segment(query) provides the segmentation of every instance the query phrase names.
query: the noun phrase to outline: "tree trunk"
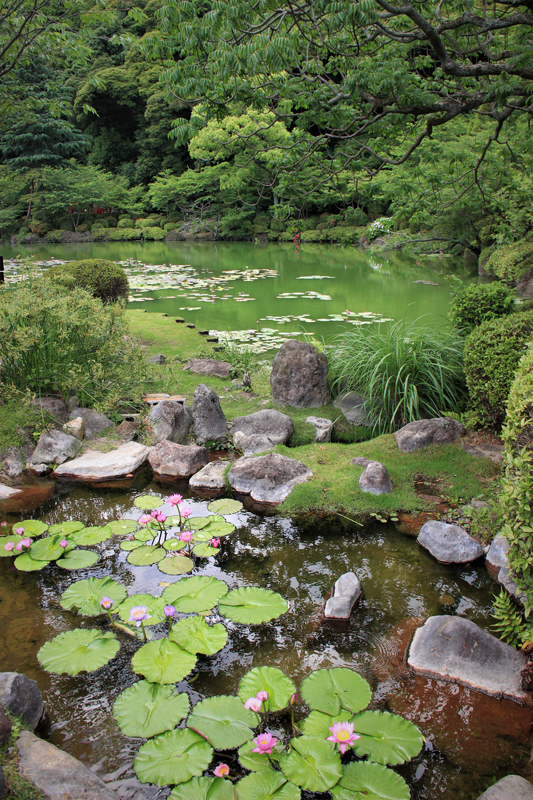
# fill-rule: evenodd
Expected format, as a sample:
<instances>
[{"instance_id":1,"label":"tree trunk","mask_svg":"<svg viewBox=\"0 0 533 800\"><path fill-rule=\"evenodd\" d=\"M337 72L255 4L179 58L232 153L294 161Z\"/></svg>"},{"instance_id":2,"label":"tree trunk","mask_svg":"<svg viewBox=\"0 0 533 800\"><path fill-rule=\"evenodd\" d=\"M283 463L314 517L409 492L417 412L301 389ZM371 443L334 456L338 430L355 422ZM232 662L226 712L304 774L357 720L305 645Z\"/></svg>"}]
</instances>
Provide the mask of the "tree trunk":
<instances>
[{"instance_id":1,"label":"tree trunk","mask_svg":"<svg viewBox=\"0 0 533 800\"><path fill-rule=\"evenodd\" d=\"M32 198L34 191L34 180L32 177L30 184L30 197L28 205L27 213L25 218L27 222L31 217L32 202Z\"/></svg>"}]
</instances>

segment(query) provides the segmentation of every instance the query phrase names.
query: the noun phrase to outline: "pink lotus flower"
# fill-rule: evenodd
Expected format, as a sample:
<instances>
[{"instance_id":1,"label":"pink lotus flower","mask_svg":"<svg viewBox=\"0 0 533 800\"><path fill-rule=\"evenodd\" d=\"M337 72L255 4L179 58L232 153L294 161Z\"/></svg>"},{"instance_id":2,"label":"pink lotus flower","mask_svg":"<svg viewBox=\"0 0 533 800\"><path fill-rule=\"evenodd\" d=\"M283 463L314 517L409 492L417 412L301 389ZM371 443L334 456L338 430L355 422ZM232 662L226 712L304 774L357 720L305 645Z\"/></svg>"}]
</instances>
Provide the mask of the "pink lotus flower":
<instances>
[{"instance_id":1,"label":"pink lotus flower","mask_svg":"<svg viewBox=\"0 0 533 800\"><path fill-rule=\"evenodd\" d=\"M148 524L152 519L152 515L142 515L139 519L139 524L144 526Z\"/></svg>"},{"instance_id":2,"label":"pink lotus flower","mask_svg":"<svg viewBox=\"0 0 533 800\"><path fill-rule=\"evenodd\" d=\"M113 603L112 599L106 596L105 596L100 599L100 604L105 610L109 610L112 607Z\"/></svg>"},{"instance_id":3,"label":"pink lotus flower","mask_svg":"<svg viewBox=\"0 0 533 800\"><path fill-rule=\"evenodd\" d=\"M147 614L148 610L146 606L135 606L130 609L129 622L135 622L136 627L140 627L143 621L151 618L151 615Z\"/></svg>"},{"instance_id":4,"label":"pink lotus flower","mask_svg":"<svg viewBox=\"0 0 533 800\"><path fill-rule=\"evenodd\" d=\"M268 700L268 692L264 691L261 691L257 693L256 697L262 702Z\"/></svg>"},{"instance_id":5,"label":"pink lotus flower","mask_svg":"<svg viewBox=\"0 0 533 800\"><path fill-rule=\"evenodd\" d=\"M181 509L180 510L181 516L185 518L189 517L192 513L192 509L186 507Z\"/></svg>"},{"instance_id":6,"label":"pink lotus flower","mask_svg":"<svg viewBox=\"0 0 533 800\"><path fill-rule=\"evenodd\" d=\"M255 753L266 754L270 754L278 741L278 737L274 737L268 733L264 733L259 735L252 740L256 746L251 752Z\"/></svg>"},{"instance_id":7,"label":"pink lotus flower","mask_svg":"<svg viewBox=\"0 0 533 800\"><path fill-rule=\"evenodd\" d=\"M339 750L343 755L348 747L348 746L352 746L355 740L361 738L359 734L354 734L354 724L347 722L338 722L329 728L332 734L330 737L327 737L327 741L331 741L339 745Z\"/></svg>"},{"instance_id":8,"label":"pink lotus flower","mask_svg":"<svg viewBox=\"0 0 533 800\"><path fill-rule=\"evenodd\" d=\"M9 542L4 545L4 550L8 551L12 551L14 548L14 542Z\"/></svg>"},{"instance_id":9,"label":"pink lotus flower","mask_svg":"<svg viewBox=\"0 0 533 800\"><path fill-rule=\"evenodd\" d=\"M223 778L228 775L229 775L230 769L228 765L223 763L221 764L220 764L213 770L213 774L217 777Z\"/></svg>"},{"instance_id":10,"label":"pink lotus flower","mask_svg":"<svg viewBox=\"0 0 533 800\"><path fill-rule=\"evenodd\" d=\"M190 542L193 538L193 533L190 531L184 531L180 534L179 539L185 542Z\"/></svg>"},{"instance_id":11,"label":"pink lotus flower","mask_svg":"<svg viewBox=\"0 0 533 800\"><path fill-rule=\"evenodd\" d=\"M251 710L255 712L260 712L262 704L262 700L257 697L252 697L245 700L244 706L247 710Z\"/></svg>"},{"instance_id":12,"label":"pink lotus flower","mask_svg":"<svg viewBox=\"0 0 533 800\"><path fill-rule=\"evenodd\" d=\"M164 523L166 521L167 517L165 514L161 513L159 513L156 518L158 522Z\"/></svg>"},{"instance_id":13,"label":"pink lotus flower","mask_svg":"<svg viewBox=\"0 0 533 800\"><path fill-rule=\"evenodd\" d=\"M61 547L66 548L68 544L68 541L65 539L61 539L59 543Z\"/></svg>"},{"instance_id":14,"label":"pink lotus flower","mask_svg":"<svg viewBox=\"0 0 533 800\"><path fill-rule=\"evenodd\" d=\"M14 532L18 535L22 536L24 534L24 530L26 530L22 527L16 528Z\"/></svg>"},{"instance_id":15,"label":"pink lotus flower","mask_svg":"<svg viewBox=\"0 0 533 800\"><path fill-rule=\"evenodd\" d=\"M214 538L210 540L210 546L215 547L213 548L218 548L220 544L220 538Z\"/></svg>"},{"instance_id":16,"label":"pink lotus flower","mask_svg":"<svg viewBox=\"0 0 533 800\"><path fill-rule=\"evenodd\" d=\"M150 514L151 518L156 519L159 514L160 513L158 509L153 509Z\"/></svg>"},{"instance_id":17,"label":"pink lotus flower","mask_svg":"<svg viewBox=\"0 0 533 800\"><path fill-rule=\"evenodd\" d=\"M172 494L168 499L168 503L173 506L179 505L183 500L183 497L179 494Z\"/></svg>"},{"instance_id":18,"label":"pink lotus flower","mask_svg":"<svg viewBox=\"0 0 533 800\"><path fill-rule=\"evenodd\" d=\"M20 540L16 543L15 548L15 550L20 552L21 550L22 552L22 540Z\"/></svg>"}]
</instances>

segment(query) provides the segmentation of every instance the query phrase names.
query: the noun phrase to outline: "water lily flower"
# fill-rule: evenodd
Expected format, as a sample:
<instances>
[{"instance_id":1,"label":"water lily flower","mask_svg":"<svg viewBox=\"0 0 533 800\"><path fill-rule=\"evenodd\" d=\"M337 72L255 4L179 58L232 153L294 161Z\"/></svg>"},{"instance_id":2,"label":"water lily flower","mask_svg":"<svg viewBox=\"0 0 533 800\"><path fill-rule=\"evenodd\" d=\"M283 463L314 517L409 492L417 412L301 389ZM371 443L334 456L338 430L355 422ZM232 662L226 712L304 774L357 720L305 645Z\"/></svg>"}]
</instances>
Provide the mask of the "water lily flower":
<instances>
[{"instance_id":1,"label":"water lily flower","mask_svg":"<svg viewBox=\"0 0 533 800\"><path fill-rule=\"evenodd\" d=\"M187 507L180 509L181 516L185 518L189 517L192 513L192 509Z\"/></svg>"},{"instance_id":2,"label":"water lily flower","mask_svg":"<svg viewBox=\"0 0 533 800\"><path fill-rule=\"evenodd\" d=\"M139 524L144 526L148 524L152 519L152 515L142 515L139 519Z\"/></svg>"},{"instance_id":3,"label":"water lily flower","mask_svg":"<svg viewBox=\"0 0 533 800\"><path fill-rule=\"evenodd\" d=\"M64 548L67 547L68 543L68 540L64 539L61 539L59 545Z\"/></svg>"},{"instance_id":4,"label":"water lily flower","mask_svg":"<svg viewBox=\"0 0 533 800\"><path fill-rule=\"evenodd\" d=\"M130 610L129 622L135 622L136 627L140 627L143 621L151 618L151 615L147 614L148 610L146 606L133 606Z\"/></svg>"},{"instance_id":5,"label":"water lily flower","mask_svg":"<svg viewBox=\"0 0 533 800\"><path fill-rule=\"evenodd\" d=\"M12 551L14 548L14 542L9 542L4 545L4 550L8 551Z\"/></svg>"},{"instance_id":6,"label":"water lily flower","mask_svg":"<svg viewBox=\"0 0 533 800\"><path fill-rule=\"evenodd\" d=\"M172 494L168 499L168 503L173 506L179 505L183 500L183 497L179 494Z\"/></svg>"},{"instance_id":7,"label":"water lily flower","mask_svg":"<svg viewBox=\"0 0 533 800\"><path fill-rule=\"evenodd\" d=\"M299 700L299 697L297 693L293 693L293 694L290 699L290 705L298 704Z\"/></svg>"},{"instance_id":8,"label":"water lily flower","mask_svg":"<svg viewBox=\"0 0 533 800\"><path fill-rule=\"evenodd\" d=\"M22 536L24 534L24 530L26 530L22 527L16 528L14 532L18 535Z\"/></svg>"},{"instance_id":9,"label":"water lily flower","mask_svg":"<svg viewBox=\"0 0 533 800\"><path fill-rule=\"evenodd\" d=\"M221 777L222 778L228 775L229 775L230 769L228 765L223 763L221 764L220 764L213 770L213 774L217 777Z\"/></svg>"},{"instance_id":10,"label":"water lily flower","mask_svg":"<svg viewBox=\"0 0 533 800\"><path fill-rule=\"evenodd\" d=\"M174 606L172 605L165 605L164 610L164 614L166 618L171 617L175 615L176 614L176 610Z\"/></svg>"},{"instance_id":11,"label":"water lily flower","mask_svg":"<svg viewBox=\"0 0 533 800\"><path fill-rule=\"evenodd\" d=\"M105 610L109 610L112 606L114 601L110 598L107 596L105 596L100 599L100 604Z\"/></svg>"},{"instance_id":12,"label":"water lily flower","mask_svg":"<svg viewBox=\"0 0 533 800\"><path fill-rule=\"evenodd\" d=\"M179 539L185 542L190 542L193 538L193 533L190 531L184 531L180 534Z\"/></svg>"},{"instance_id":13,"label":"water lily flower","mask_svg":"<svg viewBox=\"0 0 533 800\"><path fill-rule=\"evenodd\" d=\"M220 538L212 538L210 541L210 546L215 547L213 548L218 548L220 544Z\"/></svg>"},{"instance_id":14,"label":"water lily flower","mask_svg":"<svg viewBox=\"0 0 533 800\"><path fill-rule=\"evenodd\" d=\"M257 697L250 697L245 701L244 705L247 710L251 710L257 712L261 710L262 700Z\"/></svg>"},{"instance_id":15,"label":"water lily flower","mask_svg":"<svg viewBox=\"0 0 533 800\"><path fill-rule=\"evenodd\" d=\"M20 540L16 543L15 548L15 550L20 552L21 550L22 552L22 540Z\"/></svg>"},{"instance_id":16,"label":"water lily flower","mask_svg":"<svg viewBox=\"0 0 533 800\"><path fill-rule=\"evenodd\" d=\"M270 754L278 741L278 737L274 737L269 733L264 733L259 735L252 740L256 746L251 752L255 753L266 754Z\"/></svg>"},{"instance_id":17,"label":"water lily flower","mask_svg":"<svg viewBox=\"0 0 533 800\"><path fill-rule=\"evenodd\" d=\"M356 739L361 738L359 734L354 734L354 724L347 722L338 722L329 728L332 734L330 737L327 737L327 741L331 741L339 745L339 749L342 754L345 754L347 748L353 744Z\"/></svg>"},{"instance_id":18,"label":"water lily flower","mask_svg":"<svg viewBox=\"0 0 533 800\"><path fill-rule=\"evenodd\" d=\"M258 692L256 696L261 702L268 700L268 692L267 692L263 690L263 691Z\"/></svg>"},{"instance_id":19,"label":"water lily flower","mask_svg":"<svg viewBox=\"0 0 533 800\"><path fill-rule=\"evenodd\" d=\"M158 522L164 523L166 521L167 517L165 514L161 513L159 513L156 518Z\"/></svg>"},{"instance_id":20,"label":"water lily flower","mask_svg":"<svg viewBox=\"0 0 533 800\"><path fill-rule=\"evenodd\" d=\"M0 527L7 527L7 523L6 521L2 521L4 522L0 523Z\"/></svg>"},{"instance_id":21,"label":"water lily flower","mask_svg":"<svg viewBox=\"0 0 533 800\"><path fill-rule=\"evenodd\" d=\"M21 540L20 543L23 547L29 548L31 545L31 539L28 537Z\"/></svg>"},{"instance_id":22,"label":"water lily flower","mask_svg":"<svg viewBox=\"0 0 533 800\"><path fill-rule=\"evenodd\" d=\"M157 509L153 509L150 514L151 518L155 519L159 515L160 511Z\"/></svg>"}]
</instances>

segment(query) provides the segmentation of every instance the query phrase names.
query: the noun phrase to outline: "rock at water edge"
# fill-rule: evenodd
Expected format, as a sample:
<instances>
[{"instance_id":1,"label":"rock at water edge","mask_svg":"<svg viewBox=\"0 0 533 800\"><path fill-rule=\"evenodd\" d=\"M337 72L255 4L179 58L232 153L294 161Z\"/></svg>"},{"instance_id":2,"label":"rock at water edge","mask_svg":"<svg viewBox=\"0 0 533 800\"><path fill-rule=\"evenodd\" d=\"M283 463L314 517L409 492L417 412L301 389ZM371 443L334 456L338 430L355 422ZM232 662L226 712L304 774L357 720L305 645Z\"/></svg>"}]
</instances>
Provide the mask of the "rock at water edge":
<instances>
[{"instance_id":1,"label":"rock at water edge","mask_svg":"<svg viewBox=\"0 0 533 800\"><path fill-rule=\"evenodd\" d=\"M440 563L449 564L459 564L468 563L484 556L484 548L460 526L432 520L425 523L420 530L417 540L419 544L431 553Z\"/></svg>"},{"instance_id":2,"label":"rock at water edge","mask_svg":"<svg viewBox=\"0 0 533 800\"><path fill-rule=\"evenodd\" d=\"M257 457L244 457L234 462L228 474L229 483L237 492L250 495L257 502L277 505L287 498L295 485L307 481L312 475L311 470L299 461L275 453Z\"/></svg>"},{"instance_id":3,"label":"rock at water edge","mask_svg":"<svg viewBox=\"0 0 533 800\"><path fill-rule=\"evenodd\" d=\"M164 441L152 448L148 458L150 464L155 473L161 477L182 478L190 477L209 463L209 453L205 447L193 445L189 446Z\"/></svg>"},{"instance_id":4,"label":"rock at water edge","mask_svg":"<svg viewBox=\"0 0 533 800\"><path fill-rule=\"evenodd\" d=\"M335 584L333 596L327 600L325 607L324 614L325 618L338 619L349 619L353 608L359 599L362 593L362 588L359 580L353 572L348 572L339 577Z\"/></svg>"},{"instance_id":5,"label":"rock at water edge","mask_svg":"<svg viewBox=\"0 0 533 800\"><path fill-rule=\"evenodd\" d=\"M83 419L84 429L84 434L86 439L92 438L98 435L108 428L114 426L113 421L105 416L91 409L86 408L76 407L71 412L69 416L70 420L80 417Z\"/></svg>"},{"instance_id":6,"label":"rock at water edge","mask_svg":"<svg viewBox=\"0 0 533 800\"><path fill-rule=\"evenodd\" d=\"M81 456L58 467L54 473L54 477L83 482L93 482L119 479L130 476L147 461L151 448L134 442L128 442L109 452L105 453L97 451L88 451Z\"/></svg>"},{"instance_id":7,"label":"rock at water edge","mask_svg":"<svg viewBox=\"0 0 533 800\"><path fill-rule=\"evenodd\" d=\"M44 711L44 707L41 692L36 682L23 674L15 672L2 672L0 676L0 703L12 714L21 718L26 725L34 729L42 718Z\"/></svg>"},{"instance_id":8,"label":"rock at water edge","mask_svg":"<svg viewBox=\"0 0 533 800\"><path fill-rule=\"evenodd\" d=\"M221 491L225 488L224 475L226 470L230 464L230 461L217 460L209 463L190 478L189 485L190 489L205 489Z\"/></svg>"},{"instance_id":9,"label":"rock at water edge","mask_svg":"<svg viewBox=\"0 0 533 800\"><path fill-rule=\"evenodd\" d=\"M446 417L417 421L409 423L393 434L399 448L402 452L411 452L437 444L441 445L455 442L465 434L465 427L456 420Z\"/></svg>"},{"instance_id":10,"label":"rock at water edge","mask_svg":"<svg viewBox=\"0 0 533 800\"><path fill-rule=\"evenodd\" d=\"M163 400L152 408L148 418L154 433L158 442L165 440L183 445L187 442L192 423L191 411L182 403L176 401L170 400Z\"/></svg>"},{"instance_id":11,"label":"rock at water edge","mask_svg":"<svg viewBox=\"0 0 533 800\"><path fill-rule=\"evenodd\" d=\"M218 396L215 391L203 384L199 384L195 390L194 394L192 411L194 435L198 442L203 443L210 441L221 441L227 438L228 430L226 418L222 410Z\"/></svg>"},{"instance_id":12,"label":"rock at water edge","mask_svg":"<svg viewBox=\"0 0 533 800\"><path fill-rule=\"evenodd\" d=\"M497 579L498 581L514 599L517 602L522 605L525 605L527 597L517 585L515 576L509 569L508 565L505 565L500 568Z\"/></svg>"},{"instance_id":13,"label":"rock at water edge","mask_svg":"<svg viewBox=\"0 0 533 800\"><path fill-rule=\"evenodd\" d=\"M507 540L503 535L499 534L494 538L486 555L486 561L488 566L498 570L502 567L508 567L508 558L509 544Z\"/></svg>"},{"instance_id":14,"label":"rock at water edge","mask_svg":"<svg viewBox=\"0 0 533 800\"><path fill-rule=\"evenodd\" d=\"M516 775L510 775L503 778L480 795L479 800L533 800L533 786L526 779Z\"/></svg>"},{"instance_id":15,"label":"rock at water edge","mask_svg":"<svg viewBox=\"0 0 533 800\"><path fill-rule=\"evenodd\" d=\"M328 405L330 396L327 380L327 361L324 354L319 354L316 348L307 343L294 340L290 340L284 343L274 358L270 380L273 399L276 404L298 408L317 407Z\"/></svg>"},{"instance_id":16,"label":"rock at water edge","mask_svg":"<svg viewBox=\"0 0 533 800\"><path fill-rule=\"evenodd\" d=\"M16 495L21 493L21 490L10 487L0 483L0 500L2 500L14 497Z\"/></svg>"},{"instance_id":17,"label":"rock at water edge","mask_svg":"<svg viewBox=\"0 0 533 800\"><path fill-rule=\"evenodd\" d=\"M48 433L44 431L40 437L37 445L30 459L31 464L51 463L61 464L76 455L82 446L81 442L78 438L58 430L54 430Z\"/></svg>"}]
</instances>

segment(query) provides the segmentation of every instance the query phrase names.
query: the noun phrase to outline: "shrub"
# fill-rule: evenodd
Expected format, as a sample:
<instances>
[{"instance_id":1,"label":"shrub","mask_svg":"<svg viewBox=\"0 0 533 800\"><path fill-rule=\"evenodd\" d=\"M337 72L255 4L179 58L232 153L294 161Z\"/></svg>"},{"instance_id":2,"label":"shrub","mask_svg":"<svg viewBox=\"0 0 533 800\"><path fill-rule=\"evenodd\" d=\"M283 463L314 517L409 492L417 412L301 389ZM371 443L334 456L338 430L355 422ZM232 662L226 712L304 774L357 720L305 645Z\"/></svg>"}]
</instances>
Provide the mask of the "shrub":
<instances>
[{"instance_id":1,"label":"shrub","mask_svg":"<svg viewBox=\"0 0 533 800\"><path fill-rule=\"evenodd\" d=\"M271 219L270 215L266 214L259 214L254 217L253 222L254 226L260 226L264 228L270 228Z\"/></svg>"},{"instance_id":2,"label":"shrub","mask_svg":"<svg viewBox=\"0 0 533 800\"><path fill-rule=\"evenodd\" d=\"M139 218L135 220L135 227L139 228L148 227L148 224L149 226L151 222L152 221L145 218Z\"/></svg>"},{"instance_id":3,"label":"shrub","mask_svg":"<svg viewBox=\"0 0 533 800\"><path fill-rule=\"evenodd\" d=\"M329 232L329 237L332 242L337 242L341 244L357 244L359 237L359 233L356 227L343 226L343 227L338 226Z\"/></svg>"},{"instance_id":4,"label":"shrub","mask_svg":"<svg viewBox=\"0 0 533 800\"><path fill-rule=\"evenodd\" d=\"M97 226L103 228L110 228L108 219L104 218L105 217L98 216L96 221L93 226L93 227Z\"/></svg>"},{"instance_id":5,"label":"shrub","mask_svg":"<svg viewBox=\"0 0 533 800\"><path fill-rule=\"evenodd\" d=\"M507 398L521 357L527 349L529 341L533 335L533 311L525 311L482 323L467 336L465 343L464 366L470 398L470 408L477 416L480 423L499 428L504 421Z\"/></svg>"},{"instance_id":6,"label":"shrub","mask_svg":"<svg viewBox=\"0 0 533 800\"><path fill-rule=\"evenodd\" d=\"M152 240L163 240L165 237L165 231L158 227L147 227L142 229L142 234L145 239Z\"/></svg>"},{"instance_id":7,"label":"shrub","mask_svg":"<svg viewBox=\"0 0 533 800\"><path fill-rule=\"evenodd\" d=\"M391 432L412 421L439 416L446 412L455 412L461 409L466 395L462 359L464 341L457 333L404 320L391 326L380 326L369 330L362 327L335 337L333 346L328 354L329 378L336 391L353 390L367 398L367 412L374 432Z\"/></svg>"},{"instance_id":8,"label":"shrub","mask_svg":"<svg viewBox=\"0 0 533 800\"><path fill-rule=\"evenodd\" d=\"M113 262L100 259L87 259L85 260L75 261L53 267L45 273L45 279L56 279L67 285L80 287L90 292L95 297L105 302L114 302L122 298L127 298L129 289L127 277L123 269Z\"/></svg>"},{"instance_id":9,"label":"shrub","mask_svg":"<svg viewBox=\"0 0 533 800\"><path fill-rule=\"evenodd\" d=\"M454 325L464 336L466 335L483 322L506 315L513 311L512 294L508 287L498 281L493 283L478 285L472 284L465 289L454 299L448 316Z\"/></svg>"},{"instance_id":10,"label":"shrub","mask_svg":"<svg viewBox=\"0 0 533 800\"><path fill-rule=\"evenodd\" d=\"M63 234L63 230L53 230L48 232L45 236L45 238L48 243L57 244L61 243Z\"/></svg>"},{"instance_id":11,"label":"shrub","mask_svg":"<svg viewBox=\"0 0 533 800\"><path fill-rule=\"evenodd\" d=\"M164 228L165 232L169 232L175 230L176 230L181 226L180 223L174 222L169 222L164 225Z\"/></svg>"},{"instance_id":12,"label":"shrub","mask_svg":"<svg viewBox=\"0 0 533 800\"><path fill-rule=\"evenodd\" d=\"M270 227L272 231L281 232L285 231L287 227L287 223L283 221L275 219L272 219L271 222Z\"/></svg>"},{"instance_id":13,"label":"shrub","mask_svg":"<svg viewBox=\"0 0 533 800\"><path fill-rule=\"evenodd\" d=\"M301 242L315 242L324 241L325 237L325 232L321 230L304 230L301 234Z\"/></svg>"},{"instance_id":14,"label":"shrub","mask_svg":"<svg viewBox=\"0 0 533 800\"><path fill-rule=\"evenodd\" d=\"M51 228L45 223L39 220L32 220L29 224L30 231L34 234L38 236L44 236Z\"/></svg>"},{"instance_id":15,"label":"shrub","mask_svg":"<svg viewBox=\"0 0 533 800\"><path fill-rule=\"evenodd\" d=\"M118 216L118 220L129 220L133 222L134 222L131 218L131 216L130 215L125 213L126 214L121 214Z\"/></svg>"},{"instance_id":16,"label":"shrub","mask_svg":"<svg viewBox=\"0 0 533 800\"><path fill-rule=\"evenodd\" d=\"M117 227L122 229L129 228L135 228L135 223L129 216L124 218L120 218L117 223Z\"/></svg>"},{"instance_id":17,"label":"shrub","mask_svg":"<svg viewBox=\"0 0 533 800\"><path fill-rule=\"evenodd\" d=\"M533 271L533 242L522 242L495 249L484 266L484 268L487 272L505 280L516 281L529 272Z\"/></svg>"},{"instance_id":18,"label":"shrub","mask_svg":"<svg viewBox=\"0 0 533 800\"><path fill-rule=\"evenodd\" d=\"M107 241L109 237L109 230L100 226L97 227L93 226L91 230L92 237L94 241Z\"/></svg>"}]
</instances>

